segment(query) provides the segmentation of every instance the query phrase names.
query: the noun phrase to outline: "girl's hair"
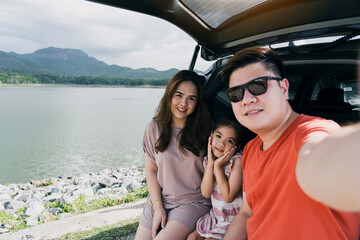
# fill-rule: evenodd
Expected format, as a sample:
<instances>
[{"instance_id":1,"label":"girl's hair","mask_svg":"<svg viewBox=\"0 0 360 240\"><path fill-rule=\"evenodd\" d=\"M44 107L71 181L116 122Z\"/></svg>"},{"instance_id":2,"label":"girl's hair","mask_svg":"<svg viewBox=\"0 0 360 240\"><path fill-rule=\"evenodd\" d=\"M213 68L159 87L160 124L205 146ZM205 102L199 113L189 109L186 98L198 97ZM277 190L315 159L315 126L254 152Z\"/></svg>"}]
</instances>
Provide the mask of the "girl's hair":
<instances>
[{"instance_id":1,"label":"girl's hair","mask_svg":"<svg viewBox=\"0 0 360 240\"><path fill-rule=\"evenodd\" d=\"M240 138L241 132L242 134L242 129L240 124L236 121L231 120L226 118L221 118L216 122L212 128L212 132L213 132L217 129L221 127L231 127L235 130L236 138L236 145L238 148L239 150L241 143Z\"/></svg>"},{"instance_id":2,"label":"girl's hair","mask_svg":"<svg viewBox=\"0 0 360 240\"><path fill-rule=\"evenodd\" d=\"M180 83L187 81L191 82L196 86L198 95L196 107L192 113L187 117L185 126L180 133L181 136L179 141L180 149L186 155L185 149L189 150L195 155L199 156L201 151L205 150L211 122L210 115L207 108L202 83L205 79L197 74L197 73L186 70L182 70L177 73L170 79L163 96L159 103L158 110L152 120L159 124L161 131L160 138L156 141L155 148L156 152L160 151L161 152L165 151L169 144L172 131L171 127L172 121L171 102L176 90Z\"/></svg>"}]
</instances>

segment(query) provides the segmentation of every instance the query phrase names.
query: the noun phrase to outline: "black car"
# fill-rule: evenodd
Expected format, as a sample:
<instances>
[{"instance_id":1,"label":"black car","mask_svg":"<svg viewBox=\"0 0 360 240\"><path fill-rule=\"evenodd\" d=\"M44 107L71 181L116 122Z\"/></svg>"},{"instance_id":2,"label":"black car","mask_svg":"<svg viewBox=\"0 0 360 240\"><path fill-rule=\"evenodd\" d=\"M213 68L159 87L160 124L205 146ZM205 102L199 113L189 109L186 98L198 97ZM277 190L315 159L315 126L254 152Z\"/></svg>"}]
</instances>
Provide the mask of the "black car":
<instances>
[{"instance_id":1,"label":"black car","mask_svg":"<svg viewBox=\"0 0 360 240\"><path fill-rule=\"evenodd\" d=\"M360 101L357 80L357 69L360 64L358 53L360 49L360 0L249 0L245 1L231 0L223 1L193 0L92 0L92 1L159 17L174 24L190 35L198 44L195 48L194 56L190 63L190 70L193 70L199 50L203 59L211 61L215 61L205 73L206 80L204 84L206 96L211 114L214 120L224 115L232 114L231 104L224 92L228 87L221 79L221 72L224 65L234 53L241 49L253 46L260 46L272 48L280 55L284 62L286 71L286 75L290 83L290 103L296 112L332 119L343 125L358 122L360 118Z\"/></svg>"}]
</instances>

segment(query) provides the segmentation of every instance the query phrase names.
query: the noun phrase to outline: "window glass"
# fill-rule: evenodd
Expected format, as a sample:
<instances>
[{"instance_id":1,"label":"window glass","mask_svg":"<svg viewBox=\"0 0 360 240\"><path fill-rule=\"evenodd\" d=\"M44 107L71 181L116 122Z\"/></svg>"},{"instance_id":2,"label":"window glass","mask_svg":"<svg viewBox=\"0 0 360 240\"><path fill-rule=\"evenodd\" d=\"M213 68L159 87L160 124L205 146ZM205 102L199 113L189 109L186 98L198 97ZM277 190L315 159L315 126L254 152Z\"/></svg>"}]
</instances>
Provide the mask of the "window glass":
<instances>
[{"instance_id":1,"label":"window glass","mask_svg":"<svg viewBox=\"0 0 360 240\"><path fill-rule=\"evenodd\" d=\"M196 16L199 20L212 28L216 28L224 22L234 16L238 14L248 10L260 4L269 1L267 0L240 0L242 1L236 0L181 0L180 2L192 13Z\"/></svg>"}]
</instances>

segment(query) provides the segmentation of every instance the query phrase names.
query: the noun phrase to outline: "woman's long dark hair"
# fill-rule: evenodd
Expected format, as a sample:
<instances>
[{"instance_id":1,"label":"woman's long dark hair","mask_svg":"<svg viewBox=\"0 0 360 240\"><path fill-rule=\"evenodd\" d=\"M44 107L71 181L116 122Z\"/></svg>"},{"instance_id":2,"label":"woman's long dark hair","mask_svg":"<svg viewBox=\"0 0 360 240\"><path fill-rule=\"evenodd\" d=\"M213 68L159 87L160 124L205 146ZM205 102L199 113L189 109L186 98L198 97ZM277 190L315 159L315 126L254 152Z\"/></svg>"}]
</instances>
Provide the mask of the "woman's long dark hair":
<instances>
[{"instance_id":1,"label":"woman's long dark hair","mask_svg":"<svg viewBox=\"0 0 360 240\"><path fill-rule=\"evenodd\" d=\"M180 149L184 154L186 149L199 156L201 151L206 149L211 122L210 115L207 108L205 100L204 91L202 86L203 78L196 73L186 70L182 70L175 74L171 79L168 84L158 107L158 111L152 119L159 124L161 130L161 134L155 145L156 152L160 151L161 152L165 151L169 144L172 130L171 127L172 121L171 102L176 90L181 82L191 81L197 87L198 100L194 111L187 117L185 126L180 133L181 136L179 141Z\"/></svg>"}]
</instances>

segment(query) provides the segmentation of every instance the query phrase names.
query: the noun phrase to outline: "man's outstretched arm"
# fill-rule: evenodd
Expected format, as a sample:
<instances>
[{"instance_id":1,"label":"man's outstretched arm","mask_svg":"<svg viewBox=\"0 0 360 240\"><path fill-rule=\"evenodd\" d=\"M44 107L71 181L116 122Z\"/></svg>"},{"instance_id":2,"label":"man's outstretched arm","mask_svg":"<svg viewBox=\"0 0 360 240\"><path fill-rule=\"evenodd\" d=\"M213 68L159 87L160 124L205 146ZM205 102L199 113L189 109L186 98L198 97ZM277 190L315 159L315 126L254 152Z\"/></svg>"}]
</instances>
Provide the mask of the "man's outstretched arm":
<instances>
[{"instance_id":1,"label":"man's outstretched arm","mask_svg":"<svg viewBox=\"0 0 360 240\"><path fill-rule=\"evenodd\" d=\"M306 194L312 198L338 210L349 211L360 211L360 124L345 127L323 138L311 140L304 144L299 154L296 171L297 179L300 186Z\"/></svg>"}]
</instances>

